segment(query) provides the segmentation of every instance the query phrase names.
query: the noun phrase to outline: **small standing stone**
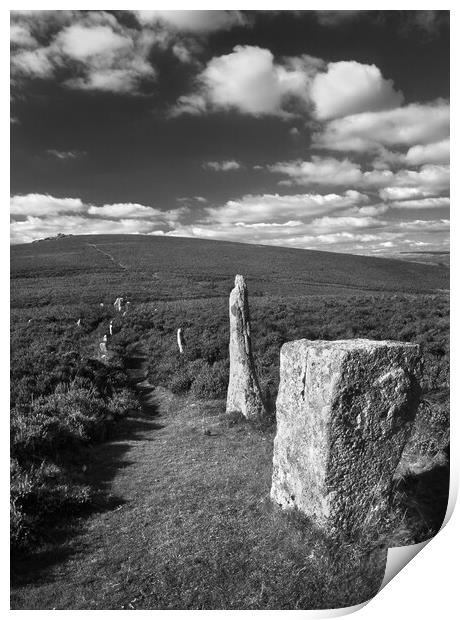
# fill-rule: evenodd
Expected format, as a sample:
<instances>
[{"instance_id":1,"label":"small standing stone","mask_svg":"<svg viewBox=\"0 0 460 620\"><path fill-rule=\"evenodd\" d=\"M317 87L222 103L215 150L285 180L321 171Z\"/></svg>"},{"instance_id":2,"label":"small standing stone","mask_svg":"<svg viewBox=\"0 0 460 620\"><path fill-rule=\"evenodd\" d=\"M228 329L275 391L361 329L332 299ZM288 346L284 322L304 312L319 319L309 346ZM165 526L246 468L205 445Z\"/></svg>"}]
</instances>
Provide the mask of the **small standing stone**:
<instances>
[{"instance_id":1,"label":"small standing stone","mask_svg":"<svg viewBox=\"0 0 460 620\"><path fill-rule=\"evenodd\" d=\"M374 341L360 339L330 342L301 340L287 343L280 350L280 386L276 404L277 432L274 444L273 471L271 498L284 508L296 508L308 516L329 535L341 534L353 538L359 538L381 524L389 510L388 502L394 474L412 427L420 397L419 383L421 363L418 345L391 341Z\"/></svg>"},{"instance_id":2,"label":"small standing stone","mask_svg":"<svg viewBox=\"0 0 460 620\"><path fill-rule=\"evenodd\" d=\"M180 354L183 354L185 343L181 328L178 328L177 333L177 342Z\"/></svg>"},{"instance_id":3,"label":"small standing stone","mask_svg":"<svg viewBox=\"0 0 460 620\"><path fill-rule=\"evenodd\" d=\"M230 361L230 372L226 408L227 412L239 412L249 419L261 419L266 413L261 394L259 383L256 375L251 344L249 306L246 284L243 275L235 275L235 286L231 292L229 301L230 331L229 353Z\"/></svg>"},{"instance_id":4,"label":"small standing stone","mask_svg":"<svg viewBox=\"0 0 460 620\"><path fill-rule=\"evenodd\" d=\"M108 339L106 334L105 333L102 340L99 344L100 355L102 360L105 360L107 356L107 341Z\"/></svg>"}]
</instances>

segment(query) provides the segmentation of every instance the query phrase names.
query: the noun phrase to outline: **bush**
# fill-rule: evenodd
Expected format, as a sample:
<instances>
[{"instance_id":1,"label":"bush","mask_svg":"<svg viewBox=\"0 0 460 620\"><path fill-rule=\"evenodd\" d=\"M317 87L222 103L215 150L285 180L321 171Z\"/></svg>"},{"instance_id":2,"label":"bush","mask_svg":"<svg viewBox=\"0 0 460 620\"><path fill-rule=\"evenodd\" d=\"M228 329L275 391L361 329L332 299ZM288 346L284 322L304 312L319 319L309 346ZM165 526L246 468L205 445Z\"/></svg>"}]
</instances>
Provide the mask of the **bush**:
<instances>
[{"instance_id":1,"label":"bush","mask_svg":"<svg viewBox=\"0 0 460 620\"><path fill-rule=\"evenodd\" d=\"M109 364L87 356L97 338L97 334L88 332L89 319L84 321L83 329L75 329L75 318L70 328L68 316L62 322L60 313L56 310L56 315L46 312L43 321L37 320L26 326L12 323L11 388L11 455L12 459L11 486L11 541L13 548L21 549L40 541L46 530L59 524L60 519L72 515L82 507L91 504L93 491L81 481L81 472L74 467L83 448L92 442L104 440L115 421L140 407L131 387L118 355L112 355ZM96 315L93 327L100 321Z\"/></svg>"},{"instance_id":2,"label":"bush","mask_svg":"<svg viewBox=\"0 0 460 620\"><path fill-rule=\"evenodd\" d=\"M81 387L72 387L66 390L64 386L58 386L54 394L37 398L27 407L20 407L12 411L11 428L11 456L24 460L46 456L52 456L64 449L72 448L79 444L101 436L102 427L110 415L110 411L105 402L92 391Z\"/></svg>"},{"instance_id":3,"label":"bush","mask_svg":"<svg viewBox=\"0 0 460 620\"><path fill-rule=\"evenodd\" d=\"M39 542L49 523L50 518L74 515L93 502L93 494L90 488L67 478L67 474L57 466L45 461L39 467L25 468L21 467L17 460L12 460L11 475L10 516L10 533L12 548L16 550L26 549L30 544Z\"/></svg>"},{"instance_id":4,"label":"bush","mask_svg":"<svg viewBox=\"0 0 460 620\"><path fill-rule=\"evenodd\" d=\"M115 393L108 401L108 407L115 420L125 417L130 411L138 412L142 409L138 400L131 390L127 389L123 389L120 391Z\"/></svg>"},{"instance_id":5,"label":"bush","mask_svg":"<svg viewBox=\"0 0 460 620\"><path fill-rule=\"evenodd\" d=\"M192 387L192 392L194 396L204 399L216 399L225 397L227 390L229 376L228 373L228 364L223 361L216 361L213 365L205 364L193 382Z\"/></svg>"},{"instance_id":6,"label":"bush","mask_svg":"<svg viewBox=\"0 0 460 620\"><path fill-rule=\"evenodd\" d=\"M169 387L172 392L177 395L181 395L187 393L192 385L193 379L189 375L186 368L182 368L174 373L171 377L169 383Z\"/></svg>"}]
</instances>

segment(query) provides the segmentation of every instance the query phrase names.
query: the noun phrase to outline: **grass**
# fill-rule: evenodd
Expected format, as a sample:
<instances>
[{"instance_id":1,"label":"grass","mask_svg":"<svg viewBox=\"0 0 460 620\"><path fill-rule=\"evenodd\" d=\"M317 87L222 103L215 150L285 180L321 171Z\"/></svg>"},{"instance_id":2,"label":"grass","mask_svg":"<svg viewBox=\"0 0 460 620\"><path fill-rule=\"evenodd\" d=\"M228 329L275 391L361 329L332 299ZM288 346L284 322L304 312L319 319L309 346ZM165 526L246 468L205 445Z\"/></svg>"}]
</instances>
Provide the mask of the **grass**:
<instances>
[{"instance_id":1,"label":"grass","mask_svg":"<svg viewBox=\"0 0 460 620\"><path fill-rule=\"evenodd\" d=\"M12 247L12 324L11 354L13 421L12 457L13 529L28 546L14 544L12 606L19 609L308 609L351 605L370 598L380 585L385 563L385 547L418 542L435 534L443 519L448 490L448 441L449 331L448 270L444 267L324 253L218 242L126 236L87 236ZM279 349L282 343L293 339L388 338L421 343L425 358L424 401L395 480L392 508L376 539L356 545L332 543L298 514L279 511L269 500L274 423L258 429L235 416L223 416L228 369L228 295L236 271L248 275L255 359L265 397L272 409L278 386ZM129 315L115 318L109 366L97 362L98 343L113 313L112 303L119 294L133 301ZM122 360L138 366L128 372L135 379L145 371L156 390L141 386L142 412L126 409L133 396ZM184 356L177 354L176 327L182 326L187 344Z\"/></svg>"},{"instance_id":2,"label":"grass","mask_svg":"<svg viewBox=\"0 0 460 620\"><path fill-rule=\"evenodd\" d=\"M13 307L33 307L51 304L76 304L102 301L110 304L118 295L131 296L135 302L228 296L229 283L237 272L248 275L251 296L277 295L290 296L320 294L339 296L364 292L421 292L430 293L449 288L449 270L443 266L418 264L409 262L315 251L202 240L128 235L89 235L11 247L11 271L12 279L11 302Z\"/></svg>"},{"instance_id":3,"label":"grass","mask_svg":"<svg viewBox=\"0 0 460 620\"><path fill-rule=\"evenodd\" d=\"M269 501L273 431L261 432L240 421L229 426L221 402L202 403L189 397L175 397L163 390L157 390L153 397L159 414L156 427L149 417L139 420L139 429L133 428L130 435L97 449L92 476L101 475L97 463L106 464L104 452L122 446L111 490L124 501L115 510L91 516L83 532L72 543L63 545L57 555L69 553L63 562L45 570L42 563L35 564L35 571L23 572L14 591L13 604L15 608L100 609L308 609L351 605L371 597L379 587L384 569L382 551L374 543L373 548L338 547L326 540L300 515L280 511ZM102 478L108 474L102 467Z\"/></svg>"}]
</instances>

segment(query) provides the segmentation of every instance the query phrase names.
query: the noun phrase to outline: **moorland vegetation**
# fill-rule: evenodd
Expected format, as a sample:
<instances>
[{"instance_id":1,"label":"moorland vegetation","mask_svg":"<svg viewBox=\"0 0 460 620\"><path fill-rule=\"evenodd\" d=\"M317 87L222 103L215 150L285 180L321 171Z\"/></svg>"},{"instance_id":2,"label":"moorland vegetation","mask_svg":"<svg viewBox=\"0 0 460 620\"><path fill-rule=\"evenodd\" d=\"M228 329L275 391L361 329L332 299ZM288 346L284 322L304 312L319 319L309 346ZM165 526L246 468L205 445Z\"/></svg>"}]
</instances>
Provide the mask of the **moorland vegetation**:
<instances>
[{"instance_id":1,"label":"moorland vegetation","mask_svg":"<svg viewBox=\"0 0 460 620\"><path fill-rule=\"evenodd\" d=\"M433 535L441 523L447 498L446 467L448 457L449 357L449 332L448 269L440 266L218 242L126 236L91 236L51 240L12 248L11 335L11 533L13 549L25 555L53 539L53 529L101 504L101 490L86 476L86 464L91 461L93 447L110 438L122 419L139 410L139 402L126 373L131 360L142 350L150 385L164 387L174 396L197 404L217 420L221 420L228 379L228 296L236 272L248 275L254 355L260 383L272 417L263 429L245 425L243 435L256 452L261 448L260 466L268 467L267 445L275 433L274 405L279 382L279 349L284 342L301 338L329 340L347 338L391 339L420 343L424 357L423 398L415 428L402 460L395 492L395 510L384 536L398 544L409 544ZM114 318L109 360L99 360L98 344ZM116 313L111 304L120 295L133 302L125 318ZM175 332L181 326L187 343L183 356L178 352ZM428 488L422 476L431 470L438 472ZM187 469L178 462L175 466L178 476ZM242 425L242 420L229 420L225 423Z\"/></svg>"}]
</instances>

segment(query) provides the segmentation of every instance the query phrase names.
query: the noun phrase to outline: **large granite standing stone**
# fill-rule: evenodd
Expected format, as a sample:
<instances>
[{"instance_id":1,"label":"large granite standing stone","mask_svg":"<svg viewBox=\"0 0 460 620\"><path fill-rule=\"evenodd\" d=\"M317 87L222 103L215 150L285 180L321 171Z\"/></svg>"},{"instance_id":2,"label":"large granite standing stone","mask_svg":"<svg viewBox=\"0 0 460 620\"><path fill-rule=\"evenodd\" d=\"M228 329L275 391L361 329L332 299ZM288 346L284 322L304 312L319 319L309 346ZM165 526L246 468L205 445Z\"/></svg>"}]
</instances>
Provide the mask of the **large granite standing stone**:
<instances>
[{"instance_id":1,"label":"large granite standing stone","mask_svg":"<svg viewBox=\"0 0 460 620\"><path fill-rule=\"evenodd\" d=\"M231 292L229 301L230 331L229 353L230 361L230 370L226 409L227 412L239 412L249 419L261 419L265 414L265 408L262 400L261 393L255 370L251 343L249 310L247 288L243 275L235 275L235 286Z\"/></svg>"},{"instance_id":2,"label":"large granite standing stone","mask_svg":"<svg viewBox=\"0 0 460 620\"><path fill-rule=\"evenodd\" d=\"M419 383L421 368L419 345L397 342L358 339L327 342L303 340L283 344L280 356L280 383L276 406L277 430L274 447L271 499L284 508L295 507L308 516L328 534L359 538L381 524L388 511L388 502L393 476L410 433L420 397Z\"/></svg>"}]
</instances>

